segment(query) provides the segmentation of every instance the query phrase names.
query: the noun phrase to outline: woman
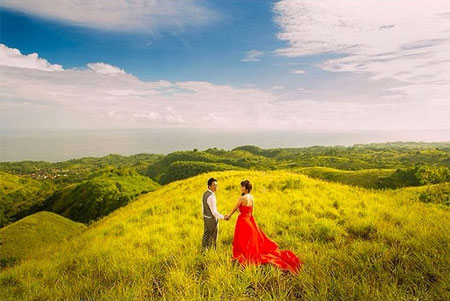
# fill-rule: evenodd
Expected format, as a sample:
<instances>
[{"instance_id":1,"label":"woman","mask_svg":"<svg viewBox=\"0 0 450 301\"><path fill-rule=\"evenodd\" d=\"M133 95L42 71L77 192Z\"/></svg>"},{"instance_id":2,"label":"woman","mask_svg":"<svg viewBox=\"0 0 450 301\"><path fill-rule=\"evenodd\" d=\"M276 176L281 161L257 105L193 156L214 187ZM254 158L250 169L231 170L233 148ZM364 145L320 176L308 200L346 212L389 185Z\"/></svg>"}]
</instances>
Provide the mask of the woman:
<instances>
[{"instance_id":1,"label":"woman","mask_svg":"<svg viewBox=\"0 0 450 301\"><path fill-rule=\"evenodd\" d=\"M253 211L254 199L250 192L252 189L252 184L247 180L241 182L241 195L233 209L226 217L228 220L238 208L240 212L236 223L233 241L233 258L244 265L249 263L260 264L270 263L284 270L288 270L294 273L298 273L303 263L294 253L288 250L283 251L278 249L278 245L267 237L262 230L258 227L252 214Z\"/></svg>"}]
</instances>

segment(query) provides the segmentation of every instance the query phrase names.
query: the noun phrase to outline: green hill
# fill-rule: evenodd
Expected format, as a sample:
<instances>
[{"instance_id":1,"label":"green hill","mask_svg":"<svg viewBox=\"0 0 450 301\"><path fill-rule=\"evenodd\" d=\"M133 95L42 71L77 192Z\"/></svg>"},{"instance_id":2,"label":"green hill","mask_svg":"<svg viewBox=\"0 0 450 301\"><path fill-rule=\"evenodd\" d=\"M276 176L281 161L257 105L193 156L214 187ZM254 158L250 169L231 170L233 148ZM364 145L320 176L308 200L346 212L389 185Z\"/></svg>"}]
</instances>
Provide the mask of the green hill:
<instances>
[{"instance_id":1,"label":"green hill","mask_svg":"<svg viewBox=\"0 0 450 301\"><path fill-rule=\"evenodd\" d=\"M226 171L204 174L181 181L176 181L147 194L90 226L78 236L18 265L0 272L0 300L54 300L58 299L83 300L212 299L235 300L240 299L283 300L288 299L321 300L450 300L450 210L419 201L417 194L402 190L376 191L313 179L300 174L280 171ZM229 222L220 221L218 249L202 255L200 249L203 226L200 207L200 199L210 175L219 179L218 208L221 213L228 212L238 198L240 181L247 178L254 183L255 219L266 234L277 242L282 249L291 249L306 263L298 276L287 274L271 266L242 268L231 261L232 241L236 216Z\"/></svg>"},{"instance_id":2,"label":"green hill","mask_svg":"<svg viewBox=\"0 0 450 301\"><path fill-rule=\"evenodd\" d=\"M298 169L298 172L305 174L311 177L320 179L328 181L337 182L350 185L358 186L366 188L375 188L373 189L381 188L379 182L380 178L389 177L395 171L392 169L369 169L353 171L349 171L330 168L324 167L307 167Z\"/></svg>"},{"instance_id":3,"label":"green hill","mask_svg":"<svg viewBox=\"0 0 450 301\"><path fill-rule=\"evenodd\" d=\"M450 166L450 142L438 143L396 142L394 143L364 144L356 144L350 147L338 146L316 146L300 148L286 148L264 149L254 146L244 146L238 147L233 150L243 150L251 153L255 155L262 156L273 159L284 168L312 167L317 166L327 167L345 170L375 169L378 168L386 169L401 168L407 168L416 165Z\"/></svg>"},{"instance_id":4,"label":"green hill","mask_svg":"<svg viewBox=\"0 0 450 301\"><path fill-rule=\"evenodd\" d=\"M157 189L160 185L149 178L138 174L135 170L127 168L123 169L107 168L98 171L81 183L69 185L57 192L47 200L45 205L41 209L54 212L78 222L88 223L90 221L106 215L120 207L125 205L134 199L139 195Z\"/></svg>"},{"instance_id":5,"label":"green hill","mask_svg":"<svg viewBox=\"0 0 450 301\"><path fill-rule=\"evenodd\" d=\"M272 159L253 154L247 151L238 149L231 151L221 150L214 148L201 152L196 150L192 151L182 151L171 153L149 165L145 174L161 184L166 184L174 181L188 178L205 172L216 171L247 169L273 169L276 164Z\"/></svg>"},{"instance_id":6,"label":"green hill","mask_svg":"<svg viewBox=\"0 0 450 301\"><path fill-rule=\"evenodd\" d=\"M42 248L48 247L53 244L60 243L65 239L86 228L83 224L77 223L53 213L49 212L40 212L24 218L1 229L0 230L0 267L9 266L26 257L35 253Z\"/></svg>"},{"instance_id":7,"label":"green hill","mask_svg":"<svg viewBox=\"0 0 450 301\"><path fill-rule=\"evenodd\" d=\"M26 177L19 176L0 171L0 228L23 217L31 213L27 212L34 206L39 206L55 191L56 187L51 181L39 181Z\"/></svg>"}]
</instances>

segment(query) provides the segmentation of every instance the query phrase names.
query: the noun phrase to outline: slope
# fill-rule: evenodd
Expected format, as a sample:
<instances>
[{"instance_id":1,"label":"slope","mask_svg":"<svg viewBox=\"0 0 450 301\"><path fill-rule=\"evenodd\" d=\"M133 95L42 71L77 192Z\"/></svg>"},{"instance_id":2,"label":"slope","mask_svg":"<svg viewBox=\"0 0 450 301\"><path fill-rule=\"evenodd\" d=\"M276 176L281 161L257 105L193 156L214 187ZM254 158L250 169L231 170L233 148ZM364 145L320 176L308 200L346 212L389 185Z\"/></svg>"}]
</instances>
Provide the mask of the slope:
<instances>
[{"instance_id":1,"label":"slope","mask_svg":"<svg viewBox=\"0 0 450 301\"><path fill-rule=\"evenodd\" d=\"M103 299L140 300L159 298L170 299L249 299L274 300L300 298L307 300L339 299L428 300L449 299L450 283L450 211L420 202L415 195L404 192L375 191L312 179L305 176L288 172L226 171L201 175L169 184L140 198L90 226L78 237L59 245L46 255L26 260L19 265L0 272L0 299L52 300L57 299ZM218 250L201 255L200 248L203 225L200 209L200 199L210 175L219 179L218 210L224 214L232 207L239 194L239 182L246 178L254 182L255 219L268 236L277 241L282 249L291 249L306 263L298 276L286 274L270 266L242 268L230 261L235 217L229 222L220 222Z\"/></svg>"},{"instance_id":2,"label":"slope","mask_svg":"<svg viewBox=\"0 0 450 301\"><path fill-rule=\"evenodd\" d=\"M50 181L38 181L28 177L15 175L0 171L0 228L29 214L28 212L33 206L37 206L41 204L56 190L56 186Z\"/></svg>"}]
</instances>

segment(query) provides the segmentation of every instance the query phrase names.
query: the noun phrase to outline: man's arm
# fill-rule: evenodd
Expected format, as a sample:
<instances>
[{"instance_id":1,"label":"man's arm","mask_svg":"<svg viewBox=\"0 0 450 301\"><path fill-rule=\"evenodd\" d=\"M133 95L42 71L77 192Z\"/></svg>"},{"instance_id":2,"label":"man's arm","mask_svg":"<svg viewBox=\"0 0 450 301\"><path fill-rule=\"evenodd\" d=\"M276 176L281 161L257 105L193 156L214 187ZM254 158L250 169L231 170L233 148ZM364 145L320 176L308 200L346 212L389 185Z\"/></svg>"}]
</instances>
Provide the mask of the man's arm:
<instances>
[{"instance_id":1,"label":"man's arm","mask_svg":"<svg viewBox=\"0 0 450 301\"><path fill-rule=\"evenodd\" d=\"M213 215L218 219L224 219L224 216L217 211L216 200L215 196L213 195L212 195L208 197L207 202L207 203L209 206Z\"/></svg>"}]
</instances>

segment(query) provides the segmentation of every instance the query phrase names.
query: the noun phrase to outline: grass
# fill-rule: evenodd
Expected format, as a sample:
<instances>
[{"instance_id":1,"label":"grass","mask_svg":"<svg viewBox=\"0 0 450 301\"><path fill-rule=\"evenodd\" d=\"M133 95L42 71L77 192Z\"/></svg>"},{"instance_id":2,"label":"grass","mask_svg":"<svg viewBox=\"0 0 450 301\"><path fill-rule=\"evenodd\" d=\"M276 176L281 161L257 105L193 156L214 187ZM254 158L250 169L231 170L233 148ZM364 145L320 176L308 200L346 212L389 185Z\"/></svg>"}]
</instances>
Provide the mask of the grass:
<instances>
[{"instance_id":1,"label":"grass","mask_svg":"<svg viewBox=\"0 0 450 301\"><path fill-rule=\"evenodd\" d=\"M255 299L266 300L296 299L313 300L450 300L450 211L446 208L419 201L417 194L400 191L375 191L312 179L300 174L281 171L260 172L254 171L227 171L206 174L171 183L141 197L89 226L83 233L52 248L47 249L0 273L0 300L145 300L151 299L236 300ZM254 183L255 219L266 234L277 242L282 249L290 249L306 263L297 277L268 266L242 268L231 260L232 240L236 216L229 222L221 221L219 228L219 243L217 251L208 251L203 256L200 250L203 227L200 200L210 175L219 179L218 208L221 213L228 212L238 197L240 180L247 179Z\"/></svg>"},{"instance_id":2,"label":"grass","mask_svg":"<svg viewBox=\"0 0 450 301\"><path fill-rule=\"evenodd\" d=\"M44 248L56 243L60 243L65 239L86 228L85 226L53 213L43 211L26 217L1 229L0 230L0 263L2 267L13 265L18 261L27 257L27 256L36 254L38 249Z\"/></svg>"},{"instance_id":3,"label":"grass","mask_svg":"<svg viewBox=\"0 0 450 301\"><path fill-rule=\"evenodd\" d=\"M371 188L376 189L380 188L378 180L382 177L388 177L396 170L392 169L368 169L352 171L341 170L332 168L324 167L306 167L296 170L299 172L307 175L311 177L333 182L337 182L349 185L358 186L366 188Z\"/></svg>"}]
</instances>

